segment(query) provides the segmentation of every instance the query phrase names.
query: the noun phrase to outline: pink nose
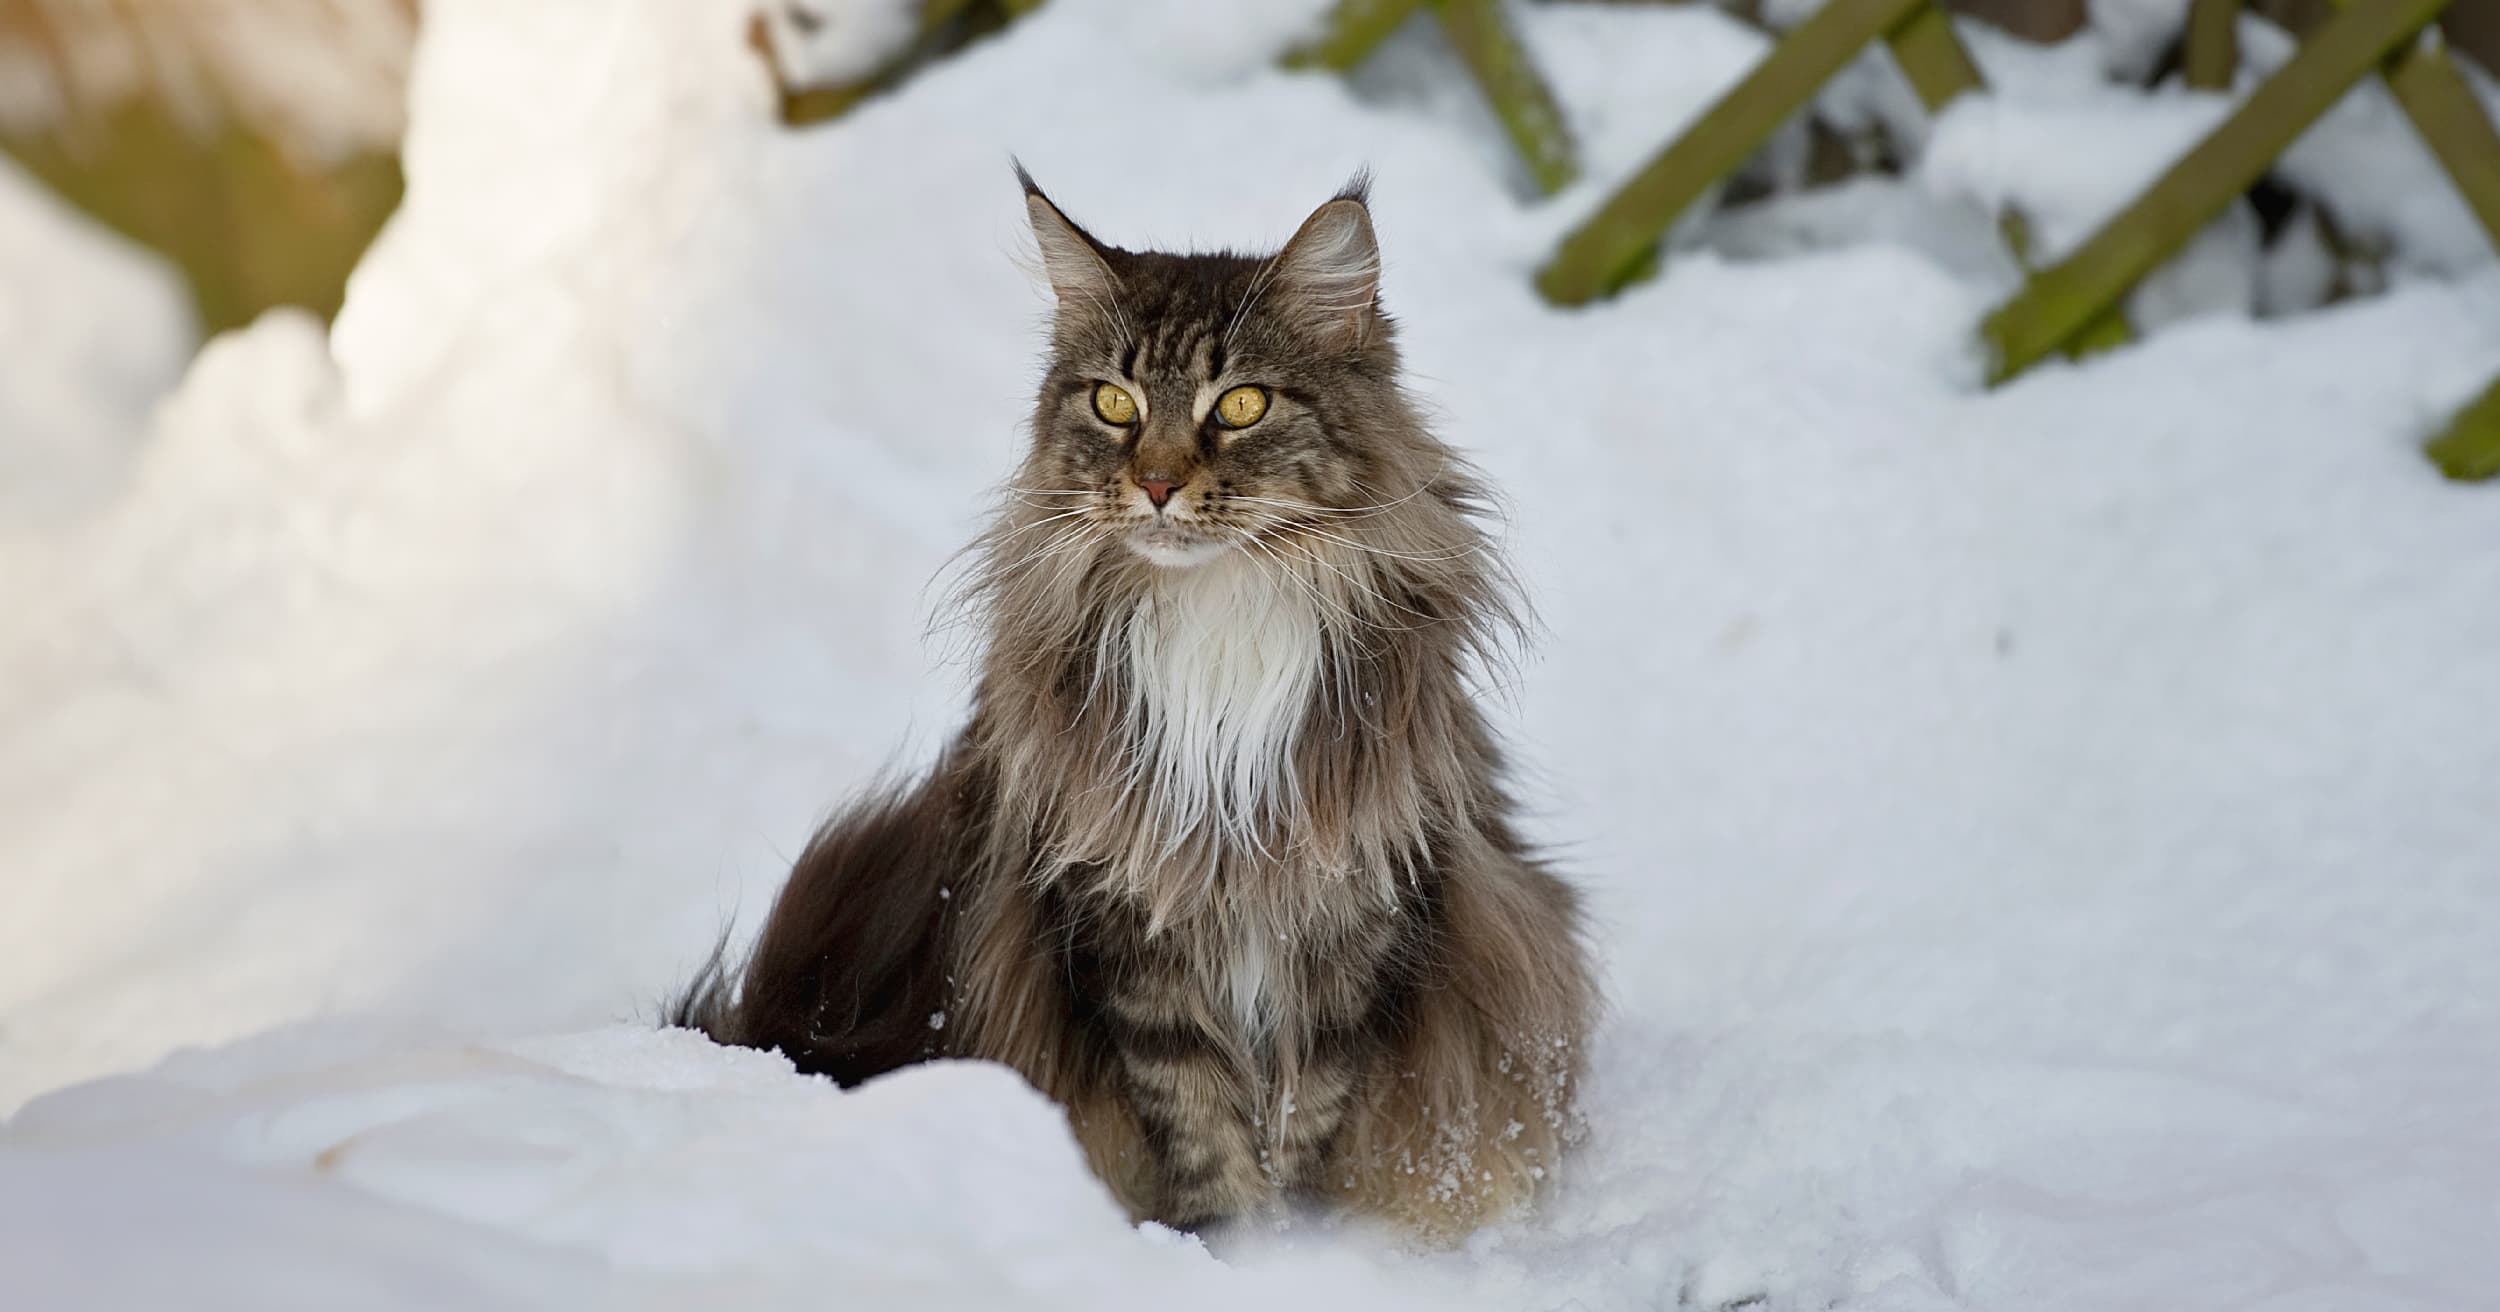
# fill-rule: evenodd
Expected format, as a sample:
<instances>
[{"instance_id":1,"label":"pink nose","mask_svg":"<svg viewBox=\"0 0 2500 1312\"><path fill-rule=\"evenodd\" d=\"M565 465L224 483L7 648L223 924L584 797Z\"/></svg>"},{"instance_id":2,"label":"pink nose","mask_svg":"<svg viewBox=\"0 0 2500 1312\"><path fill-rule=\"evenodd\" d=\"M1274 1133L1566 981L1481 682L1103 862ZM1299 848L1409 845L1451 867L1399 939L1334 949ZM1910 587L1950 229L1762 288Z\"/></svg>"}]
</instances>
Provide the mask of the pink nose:
<instances>
[{"instance_id":1,"label":"pink nose","mask_svg":"<svg viewBox=\"0 0 2500 1312\"><path fill-rule=\"evenodd\" d=\"M1155 477L1137 479L1139 486L1146 494L1154 506L1159 509L1165 505L1177 485L1173 480Z\"/></svg>"}]
</instances>

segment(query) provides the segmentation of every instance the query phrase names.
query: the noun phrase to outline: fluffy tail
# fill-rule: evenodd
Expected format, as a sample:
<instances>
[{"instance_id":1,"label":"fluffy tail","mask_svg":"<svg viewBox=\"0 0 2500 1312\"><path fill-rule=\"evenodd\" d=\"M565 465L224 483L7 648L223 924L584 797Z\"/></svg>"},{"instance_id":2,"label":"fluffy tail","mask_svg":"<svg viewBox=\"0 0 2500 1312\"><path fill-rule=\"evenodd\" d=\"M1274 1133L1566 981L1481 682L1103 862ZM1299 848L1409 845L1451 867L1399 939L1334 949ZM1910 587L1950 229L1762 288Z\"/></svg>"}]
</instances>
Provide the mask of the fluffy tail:
<instances>
[{"instance_id":1,"label":"fluffy tail","mask_svg":"<svg viewBox=\"0 0 2500 1312\"><path fill-rule=\"evenodd\" d=\"M970 807L984 793L949 765L911 787L882 789L825 824L802 853L743 967L729 966L725 936L690 983L663 1008L667 1023L700 1030L721 1043L778 1050L802 1071L830 1076L844 1085L949 1053L951 925L974 863L964 859Z\"/></svg>"},{"instance_id":2,"label":"fluffy tail","mask_svg":"<svg viewBox=\"0 0 2500 1312\"><path fill-rule=\"evenodd\" d=\"M737 1044L733 1028L736 987L728 960L729 930L725 926L701 966L680 991L663 1001L662 1020L664 1026L697 1030L721 1044Z\"/></svg>"}]
</instances>

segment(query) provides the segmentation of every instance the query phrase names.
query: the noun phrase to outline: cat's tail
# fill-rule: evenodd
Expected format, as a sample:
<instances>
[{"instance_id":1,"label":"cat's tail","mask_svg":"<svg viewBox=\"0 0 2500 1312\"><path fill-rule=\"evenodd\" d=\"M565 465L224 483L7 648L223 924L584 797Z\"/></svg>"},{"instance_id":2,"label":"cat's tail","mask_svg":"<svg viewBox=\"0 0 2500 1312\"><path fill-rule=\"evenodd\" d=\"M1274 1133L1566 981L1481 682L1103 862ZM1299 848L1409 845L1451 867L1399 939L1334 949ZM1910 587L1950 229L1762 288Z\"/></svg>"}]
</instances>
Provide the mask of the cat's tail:
<instances>
[{"instance_id":1,"label":"cat's tail","mask_svg":"<svg viewBox=\"0 0 2500 1312\"><path fill-rule=\"evenodd\" d=\"M705 959L692 978L680 990L663 1001L661 1019L663 1026L696 1030L722 1044L737 1044L732 1026L735 1016L736 983L728 958L730 930L725 926Z\"/></svg>"},{"instance_id":2,"label":"cat's tail","mask_svg":"<svg viewBox=\"0 0 2500 1312\"><path fill-rule=\"evenodd\" d=\"M778 1051L801 1070L852 1084L900 1066L948 1054L952 925L974 863L966 859L966 839L981 790L953 760L925 779L880 788L824 824L801 854L745 962L732 966L725 934L693 978L662 1007L666 1023L699 1030L720 1043Z\"/></svg>"}]
</instances>

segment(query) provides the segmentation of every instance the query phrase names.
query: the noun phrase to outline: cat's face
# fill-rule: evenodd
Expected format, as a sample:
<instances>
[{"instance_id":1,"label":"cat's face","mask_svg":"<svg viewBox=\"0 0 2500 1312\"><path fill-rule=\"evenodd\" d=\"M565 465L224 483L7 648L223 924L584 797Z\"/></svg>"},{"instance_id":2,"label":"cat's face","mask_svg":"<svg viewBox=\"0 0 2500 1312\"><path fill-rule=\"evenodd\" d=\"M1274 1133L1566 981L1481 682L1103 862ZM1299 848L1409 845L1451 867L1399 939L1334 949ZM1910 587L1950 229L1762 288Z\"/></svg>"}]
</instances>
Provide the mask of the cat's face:
<instances>
[{"instance_id":1,"label":"cat's face","mask_svg":"<svg viewBox=\"0 0 2500 1312\"><path fill-rule=\"evenodd\" d=\"M1374 500L1367 472L1379 456L1365 447L1367 422L1395 401L1395 353L1376 301L1378 257L1367 209L1357 189L1322 206L1273 258L1128 252L1098 243L1067 219L1028 182L1028 207L1058 304L1049 368L1038 398L1033 453L1020 494L1057 516L1057 531L1123 547L1158 566L1182 570L1238 550L1261 551L1263 539L1283 526Z\"/></svg>"}]
</instances>

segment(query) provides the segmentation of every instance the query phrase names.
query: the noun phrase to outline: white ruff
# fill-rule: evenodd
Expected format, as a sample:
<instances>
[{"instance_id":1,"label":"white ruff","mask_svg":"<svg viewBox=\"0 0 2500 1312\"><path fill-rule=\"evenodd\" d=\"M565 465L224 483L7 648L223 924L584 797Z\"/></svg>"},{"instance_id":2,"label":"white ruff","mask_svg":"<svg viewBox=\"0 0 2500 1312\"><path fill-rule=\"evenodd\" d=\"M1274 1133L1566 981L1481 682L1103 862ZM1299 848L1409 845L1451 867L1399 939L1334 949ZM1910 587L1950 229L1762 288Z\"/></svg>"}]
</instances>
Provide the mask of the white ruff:
<instances>
[{"instance_id":1,"label":"white ruff","mask_svg":"<svg viewBox=\"0 0 2500 1312\"><path fill-rule=\"evenodd\" d=\"M1293 752L1324 656L1321 625L1311 601L1298 586L1236 550L1195 568L1159 570L1126 634L1130 702L1125 711L1131 746L1131 775L1161 813L1174 842L1212 820L1226 837L1256 843L1261 820L1293 808L1299 798L1289 775Z\"/></svg>"}]
</instances>

